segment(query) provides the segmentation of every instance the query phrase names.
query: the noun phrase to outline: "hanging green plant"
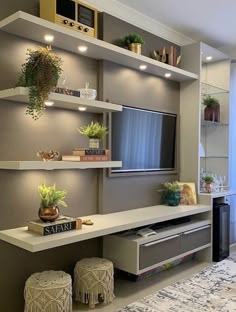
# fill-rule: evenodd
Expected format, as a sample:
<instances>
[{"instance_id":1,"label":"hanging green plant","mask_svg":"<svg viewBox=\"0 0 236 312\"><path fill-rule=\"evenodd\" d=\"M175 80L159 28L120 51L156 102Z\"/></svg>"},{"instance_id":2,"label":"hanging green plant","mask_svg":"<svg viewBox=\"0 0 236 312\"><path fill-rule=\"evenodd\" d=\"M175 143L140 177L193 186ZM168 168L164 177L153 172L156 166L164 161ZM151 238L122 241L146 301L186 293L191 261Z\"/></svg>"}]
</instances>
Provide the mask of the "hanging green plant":
<instances>
[{"instance_id":1,"label":"hanging green plant","mask_svg":"<svg viewBox=\"0 0 236 312\"><path fill-rule=\"evenodd\" d=\"M62 62L61 58L54 54L50 47L43 48L39 47L37 50L28 49L26 62L22 66L20 75L18 79L17 86L20 87L29 87L29 102L27 107L26 114L31 115L34 120L36 120L42 116L43 110L45 106L45 101L47 101L52 88L56 86L62 72Z\"/></svg>"}]
</instances>

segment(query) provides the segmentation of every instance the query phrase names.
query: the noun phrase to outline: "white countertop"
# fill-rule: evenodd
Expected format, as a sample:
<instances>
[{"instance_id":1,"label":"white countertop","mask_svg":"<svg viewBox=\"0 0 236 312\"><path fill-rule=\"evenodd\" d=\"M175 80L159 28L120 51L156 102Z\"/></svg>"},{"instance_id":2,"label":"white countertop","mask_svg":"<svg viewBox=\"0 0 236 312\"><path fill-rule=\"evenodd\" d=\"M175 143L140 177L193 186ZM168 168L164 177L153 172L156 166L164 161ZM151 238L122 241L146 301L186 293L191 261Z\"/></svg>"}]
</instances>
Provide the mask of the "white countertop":
<instances>
[{"instance_id":1,"label":"white countertop","mask_svg":"<svg viewBox=\"0 0 236 312\"><path fill-rule=\"evenodd\" d=\"M83 225L83 229L45 236L41 236L28 231L26 227L12 229L0 231L0 239L21 248L31 252L36 252L73 243L110 234L134 228L168 220L195 214L206 212L211 210L211 207L206 205L182 206L173 207L162 205L154 206L130 210L102 215L99 214L83 217L83 219L91 219L94 223L94 225L90 226Z\"/></svg>"}]
</instances>

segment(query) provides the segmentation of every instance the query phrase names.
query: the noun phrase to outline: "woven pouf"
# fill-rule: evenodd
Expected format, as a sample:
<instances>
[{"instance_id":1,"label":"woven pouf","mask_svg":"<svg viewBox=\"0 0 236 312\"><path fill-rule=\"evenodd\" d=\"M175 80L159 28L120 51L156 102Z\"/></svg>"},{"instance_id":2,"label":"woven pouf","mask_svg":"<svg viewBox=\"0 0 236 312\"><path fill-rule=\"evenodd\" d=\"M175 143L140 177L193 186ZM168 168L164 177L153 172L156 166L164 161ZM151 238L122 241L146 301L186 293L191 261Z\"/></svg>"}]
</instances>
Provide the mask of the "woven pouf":
<instances>
[{"instance_id":1,"label":"woven pouf","mask_svg":"<svg viewBox=\"0 0 236 312\"><path fill-rule=\"evenodd\" d=\"M65 272L59 271L45 271L40 273L36 273L30 276L26 282L25 287L24 295L25 301L25 307L24 312L72 312L72 283L71 276Z\"/></svg>"},{"instance_id":2,"label":"woven pouf","mask_svg":"<svg viewBox=\"0 0 236 312\"><path fill-rule=\"evenodd\" d=\"M76 301L79 301L87 304L88 302L90 308L94 308L96 304L102 300L104 303L108 303L112 301L114 297L114 279L113 277L114 273L113 264L111 261L101 258L86 258L79 261L76 265L74 271L74 283L73 287Z\"/></svg>"}]
</instances>

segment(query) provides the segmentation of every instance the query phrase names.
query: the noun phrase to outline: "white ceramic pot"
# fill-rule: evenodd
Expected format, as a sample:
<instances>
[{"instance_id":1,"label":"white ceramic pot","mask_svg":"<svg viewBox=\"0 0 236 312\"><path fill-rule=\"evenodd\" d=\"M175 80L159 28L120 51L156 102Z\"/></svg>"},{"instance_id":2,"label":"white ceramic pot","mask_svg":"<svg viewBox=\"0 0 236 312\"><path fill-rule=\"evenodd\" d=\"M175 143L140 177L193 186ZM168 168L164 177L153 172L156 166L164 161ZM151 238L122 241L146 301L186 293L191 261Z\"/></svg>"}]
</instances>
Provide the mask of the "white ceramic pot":
<instances>
[{"instance_id":1,"label":"white ceramic pot","mask_svg":"<svg viewBox=\"0 0 236 312\"><path fill-rule=\"evenodd\" d=\"M89 148L93 149L94 148L99 148L99 139L89 139Z\"/></svg>"}]
</instances>

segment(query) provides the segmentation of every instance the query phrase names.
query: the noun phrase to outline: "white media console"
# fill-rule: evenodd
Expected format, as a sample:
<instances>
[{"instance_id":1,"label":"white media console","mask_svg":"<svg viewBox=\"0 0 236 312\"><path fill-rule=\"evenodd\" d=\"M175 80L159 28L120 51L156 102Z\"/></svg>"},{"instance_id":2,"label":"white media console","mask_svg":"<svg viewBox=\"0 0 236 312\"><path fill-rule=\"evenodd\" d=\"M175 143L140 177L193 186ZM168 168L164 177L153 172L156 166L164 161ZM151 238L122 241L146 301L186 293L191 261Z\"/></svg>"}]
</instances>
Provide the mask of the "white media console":
<instances>
[{"instance_id":1,"label":"white media console","mask_svg":"<svg viewBox=\"0 0 236 312\"><path fill-rule=\"evenodd\" d=\"M137 275L153 269L164 264L186 256L195 253L208 249L208 254L211 253L211 220L209 217L209 213L203 212L193 215L192 216L190 211L189 221L185 223L175 224L167 224L163 227L155 230L155 235L144 237L142 237L136 233L138 229L131 231L127 231L103 237L103 256L111 260L114 264L115 268ZM159 223L154 225L158 227ZM167 209L171 209L171 207L167 207Z\"/></svg>"}]
</instances>

